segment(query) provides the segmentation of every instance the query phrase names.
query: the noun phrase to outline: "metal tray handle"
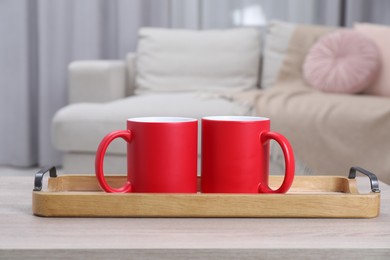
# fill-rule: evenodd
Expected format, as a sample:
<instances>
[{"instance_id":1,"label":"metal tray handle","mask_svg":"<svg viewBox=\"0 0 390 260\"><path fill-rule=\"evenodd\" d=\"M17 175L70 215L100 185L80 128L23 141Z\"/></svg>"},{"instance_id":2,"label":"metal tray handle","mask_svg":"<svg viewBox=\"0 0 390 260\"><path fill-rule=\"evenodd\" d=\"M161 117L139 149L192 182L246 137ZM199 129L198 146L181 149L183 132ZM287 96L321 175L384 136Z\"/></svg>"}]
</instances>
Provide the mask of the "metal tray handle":
<instances>
[{"instance_id":1,"label":"metal tray handle","mask_svg":"<svg viewBox=\"0 0 390 260\"><path fill-rule=\"evenodd\" d=\"M378 179L376 175L360 167L351 167L348 178L351 179L355 179L356 177L356 172L359 172L367 176L370 180L371 188L372 192L376 193L380 193L379 184L379 183ZM41 191L43 186L42 181L45 174L49 171L49 174L51 178L56 178L57 174L56 167L52 166L50 167L46 167L42 169L35 174L34 187L33 191Z\"/></svg>"},{"instance_id":2,"label":"metal tray handle","mask_svg":"<svg viewBox=\"0 0 390 260\"><path fill-rule=\"evenodd\" d=\"M372 192L376 193L380 193L379 184L379 183L378 179L376 175L362 168L358 167L351 167L348 178L351 179L355 179L356 177L356 172L359 172L367 176L370 180L371 188Z\"/></svg>"},{"instance_id":3,"label":"metal tray handle","mask_svg":"<svg viewBox=\"0 0 390 260\"><path fill-rule=\"evenodd\" d=\"M42 181L45 174L46 173L49 171L49 174L51 178L56 178L57 176L57 172L55 167L53 166L49 167L47 167L43 168L35 174L34 187L33 191L41 191L43 186Z\"/></svg>"}]
</instances>

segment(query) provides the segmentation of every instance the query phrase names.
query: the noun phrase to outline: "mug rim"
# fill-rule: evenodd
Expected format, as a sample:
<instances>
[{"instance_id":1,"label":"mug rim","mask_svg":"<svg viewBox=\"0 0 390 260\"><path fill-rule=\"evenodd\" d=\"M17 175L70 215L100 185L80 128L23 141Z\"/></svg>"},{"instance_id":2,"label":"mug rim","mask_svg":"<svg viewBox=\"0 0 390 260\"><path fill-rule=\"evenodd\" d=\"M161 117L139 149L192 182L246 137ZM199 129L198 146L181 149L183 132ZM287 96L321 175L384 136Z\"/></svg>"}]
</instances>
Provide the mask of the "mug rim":
<instances>
[{"instance_id":1,"label":"mug rim","mask_svg":"<svg viewBox=\"0 0 390 260\"><path fill-rule=\"evenodd\" d=\"M202 117L202 120L218 121L225 122L257 122L270 120L270 119L265 117L251 116L209 116L205 117Z\"/></svg>"},{"instance_id":2,"label":"mug rim","mask_svg":"<svg viewBox=\"0 0 390 260\"><path fill-rule=\"evenodd\" d=\"M194 118L182 117L135 117L133 118L128 118L127 120L128 122L145 123L176 123L193 122L197 122L198 120Z\"/></svg>"}]
</instances>

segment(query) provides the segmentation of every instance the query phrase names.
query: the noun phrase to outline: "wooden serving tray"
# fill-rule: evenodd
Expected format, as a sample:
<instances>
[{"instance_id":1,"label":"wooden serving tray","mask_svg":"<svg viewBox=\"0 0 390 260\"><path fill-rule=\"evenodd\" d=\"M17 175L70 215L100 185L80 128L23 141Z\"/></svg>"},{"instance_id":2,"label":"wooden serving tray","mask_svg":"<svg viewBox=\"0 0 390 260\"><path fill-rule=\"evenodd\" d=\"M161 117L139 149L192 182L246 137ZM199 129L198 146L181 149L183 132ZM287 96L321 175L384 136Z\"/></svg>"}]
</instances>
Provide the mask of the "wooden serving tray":
<instances>
[{"instance_id":1,"label":"wooden serving tray","mask_svg":"<svg viewBox=\"0 0 390 260\"><path fill-rule=\"evenodd\" d=\"M286 194L184 194L140 193L106 193L101 190L94 175L65 175L57 177L56 170L52 167L40 171L36 174L35 185L32 198L32 210L35 215L47 217L257 217L267 217L338 218L372 218L379 215L380 207L380 193L376 176L366 170L356 167L351 168L349 177L327 176L296 176L290 191ZM362 172L370 178L372 192L365 194L360 194L357 189L355 177L357 171ZM126 176L106 176L111 185L121 186L125 182ZM47 190L42 191L42 183L43 175L50 170L50 177L48 181ZM276 176L270 176L270 186L278 186L282 181L282 177Z\"/></svg>"}]
</instances>

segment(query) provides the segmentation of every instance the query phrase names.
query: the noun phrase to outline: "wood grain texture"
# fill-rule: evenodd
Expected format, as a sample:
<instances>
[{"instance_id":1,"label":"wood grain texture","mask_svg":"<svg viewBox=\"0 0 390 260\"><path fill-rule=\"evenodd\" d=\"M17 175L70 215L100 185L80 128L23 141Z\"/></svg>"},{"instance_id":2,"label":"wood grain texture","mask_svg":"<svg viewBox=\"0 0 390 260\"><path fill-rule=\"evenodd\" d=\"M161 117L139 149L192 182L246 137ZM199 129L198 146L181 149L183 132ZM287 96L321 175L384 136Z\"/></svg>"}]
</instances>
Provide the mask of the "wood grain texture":
<instances>
[{"instance_id":1,"label":"wood grain texture","mask_svg":"<svg viewBox=\"0 0 390 260\"><path fill-rule=\"evenodd\" d=\"M88 175L67 175L49 179L48 191L33 192L33 211L35 215L50 217L287 217L368 218L377 217L379 213L380 193L358 194L356 187L356 181L342 177L322 176L302 176L296 177L290 192L286 194L156 194L139 193L111 194L101 191L95 177ZM120 186L126 179L122 176L111 176L109 180L113 185ZM276 185L282 181L281 177L271 176L270 181L271 185Z\"/></svg>"},{"instance_id":2,"label":"wood grain texture","mask_svg":"<svg viewBox=\"0 0 390 260\"><path fill-rule=\"evenodd\" d=\"M295 218L53 218L37 217L32 214L31 194L34 179L32 173L31 177L5 177L0 174L0 259L68 259L72 258L87 259L232 259L389 259L390 251L390 186L380 182L381 194L381 213L378 217L370 219ZM358 178L357 185L359 192L370 192L368 178Z\"/></svg>"}]
</instances>

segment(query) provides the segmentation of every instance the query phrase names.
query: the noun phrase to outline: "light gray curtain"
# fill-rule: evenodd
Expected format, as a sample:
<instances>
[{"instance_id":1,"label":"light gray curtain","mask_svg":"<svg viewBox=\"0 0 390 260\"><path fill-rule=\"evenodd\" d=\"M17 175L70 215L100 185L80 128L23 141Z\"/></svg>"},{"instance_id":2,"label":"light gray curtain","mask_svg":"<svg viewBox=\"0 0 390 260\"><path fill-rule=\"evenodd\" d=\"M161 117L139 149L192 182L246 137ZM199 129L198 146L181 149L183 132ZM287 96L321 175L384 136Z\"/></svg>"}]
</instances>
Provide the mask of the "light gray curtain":
<instances>
[{"instance_id":1,"label":"light gray curtain","mask_svg":"<svg viewBox=\"0 0 390 260\"><path fill-rule=\"evenodd\" d=\"M356 22L364 22L380 24L390 25L390 1L386 0L345 0L345 9L343 13L345 13L344 17L346 26L352 26Z\"/></svg>"},{"instance_id":2,"label":"light gray curtain","mask_svg":"<svg viewBox=\"0 0 390 260\"><path fill-rule=\"evenodd\" d=\"M364 9L368 4L362 0L357 4L340 0L212 0L84 0L0 0L0 164L22 166L37 165L59 165L62 157L51 145L50 134L51 119L57 110L67 104L68 95L67 82L67 66L72 60L91 59L124 59L126 53L136 49L138 27L149 26L201 29L220 28L247 25L244 17L245 11L257 12L255 22L277 19L293 22L339 25L341 19L348 19L348 23L360 15L356 14L341 15L340 11L353 12L353 8ZM373 7L371 15L375 15L380 11L381 7ZM384 0L380 3L388 7L388 2Z\"/></svg>"},{"instance_id":3,"label":"light gray curtain","mask_svg":"<svg viewBox=\"0 0 390 260\"><path fill-rule=\"evenodd\" d=\"M233 10L244 11L246 8L251 7L260 6L267 21L274 20L281 20L290 22L314 24L335 25L335 26L339 24L340 0L254 0L219 0L207 1L205 0L201 2L201 12L202 12L200 24L201 28L219 27L223 28L227 26L234 26L234 22L231 18L231 14Z\"/></svg>"},{"instance_id":4,"label":"light gray curtain","mask_svg":"<svg viewBox=\"0 0 390 260\"><path fill-rule=\"evenodd\" d=\"M61 163L61 154L52 147L50 136L50 127L52 118L57 110L67 104L68 95L67 84L67 66L72 60L91 59L123 59L126 53L135 49L137 29L142 26L158 26L169 27L170 7L170 0L130 0L115 0L111 1L99 0L0 0L0 73L0 165L24 166L37 165L57 165Z\"/></svg>"},{"instance_id":5,"label":"light gray curtain","mask_svg":"<svg viewBox=\"0 0 390 260\"><path fill-rule=\"evenodd\" d=\"M38 70L33 61L37 58L36 53L37 45L35 40L37 36L31 33L31 28L35 19L28 11L29 3L22 1L0 1L0 33L1 37L0 44L0 163L4 163L16 165L28 165L32 162L36 162L38 158L36 147L38 147L38 115L30 112L36 111L38 106L37 101L38 94L37 75Z\"/></svg>"}]
</instances>

